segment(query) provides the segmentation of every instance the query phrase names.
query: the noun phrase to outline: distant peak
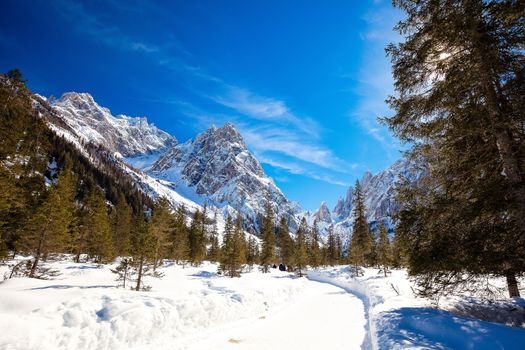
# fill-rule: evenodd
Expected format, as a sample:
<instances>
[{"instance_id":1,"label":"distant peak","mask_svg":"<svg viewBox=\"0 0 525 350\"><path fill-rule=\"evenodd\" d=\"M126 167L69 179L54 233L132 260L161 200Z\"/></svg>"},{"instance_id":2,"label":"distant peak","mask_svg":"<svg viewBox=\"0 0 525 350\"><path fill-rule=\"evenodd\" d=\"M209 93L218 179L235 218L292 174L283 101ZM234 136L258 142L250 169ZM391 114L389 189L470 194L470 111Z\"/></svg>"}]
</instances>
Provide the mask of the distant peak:
<instances>
[{"instance_id":1,"label":"distant peak","mask_svg":"<svg viewBox=\"0 0 525 350\"><path fill-rule=\"evenodd\" d=\"M96 103L95 102L91 94L87 93L70 92L66 92L60 97L59 101L77 100L81 100L92 103Z\"/></svg>"}]
</instances>

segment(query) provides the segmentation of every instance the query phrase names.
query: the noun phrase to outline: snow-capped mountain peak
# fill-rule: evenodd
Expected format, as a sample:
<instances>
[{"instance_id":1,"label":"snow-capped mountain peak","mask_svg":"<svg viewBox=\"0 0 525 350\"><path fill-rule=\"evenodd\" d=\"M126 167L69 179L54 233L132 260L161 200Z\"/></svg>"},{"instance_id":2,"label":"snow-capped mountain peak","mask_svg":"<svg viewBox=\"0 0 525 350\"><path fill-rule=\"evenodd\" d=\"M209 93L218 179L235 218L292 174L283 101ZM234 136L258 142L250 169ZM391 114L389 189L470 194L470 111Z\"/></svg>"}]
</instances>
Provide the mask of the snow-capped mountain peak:
<instances>
[{"instance_id":1,"label":"snow-capped mountain peak","mask_svg":"<svg viewBox=\"0 0 525 350\"><path fill-rule=\"evenodd\" d=\"M69 126L71 132L81 139L103 145L112 152L127 157L157 151L177 143L176 139L172 136L149 123L145 117L137 118L123 115L113 116L108 108L100 106L89 93L66 92L58 99L48 99L49 103L53 106L64 123Z\"/></svg>"}]
</instances>

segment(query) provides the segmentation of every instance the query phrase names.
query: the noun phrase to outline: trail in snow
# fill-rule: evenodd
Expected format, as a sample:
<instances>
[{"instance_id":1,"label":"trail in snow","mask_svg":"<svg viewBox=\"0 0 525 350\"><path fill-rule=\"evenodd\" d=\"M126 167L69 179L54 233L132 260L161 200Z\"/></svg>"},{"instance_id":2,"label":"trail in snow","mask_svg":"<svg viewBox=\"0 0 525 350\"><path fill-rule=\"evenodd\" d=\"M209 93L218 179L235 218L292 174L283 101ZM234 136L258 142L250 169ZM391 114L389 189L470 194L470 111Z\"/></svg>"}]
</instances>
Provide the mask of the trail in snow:
<instances>
[{"instance_id":1,"label":"trail in snow","mask_svg":"<svg viewBox=\"0 0 525 350\"><path fill-rule=\"evenodd\" d=\"M277 312L270 314L222 329L209 335L205 339L184 347L189 350L219 349L240 349L244 350L255 349L359 349L364 342L366 322L363 304L359 298L338 287L329 284L312 281L308 281L304 293L293 300L288 305Z\"/></svg>"}]
</instances>

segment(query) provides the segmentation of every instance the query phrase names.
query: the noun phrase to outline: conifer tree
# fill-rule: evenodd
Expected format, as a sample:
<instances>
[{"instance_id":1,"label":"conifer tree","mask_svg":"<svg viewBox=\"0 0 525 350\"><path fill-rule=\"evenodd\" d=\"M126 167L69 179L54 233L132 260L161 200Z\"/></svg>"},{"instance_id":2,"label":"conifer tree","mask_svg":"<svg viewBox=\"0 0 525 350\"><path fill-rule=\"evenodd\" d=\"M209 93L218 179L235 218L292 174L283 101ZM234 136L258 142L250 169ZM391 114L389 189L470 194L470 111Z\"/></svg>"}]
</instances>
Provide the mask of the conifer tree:
<instances>
[{"instance_id":1,"label":"conifer tree","mask_svg":"<svg viewBox=\"0 0 525 350\"><path fill-rule=\"evenodd\" d=\"M292 264L293 256L293 248L294 242L290 236L288 224L285 218L281 217L279 225L279 249L280 247L279 253L281 262L287 266Z\"/></svg>"},{"instance_id":2,"label":"conifer tree","mask_svg":"<svg viewBox=\"0 0 525 350\"><path fill-rule=\"evenodd\" d=\"M336 237L335 237L333 225L330 225L329 227L327 243L326 252L327 258L326 256L327 263L328 265L333 266L337 264L339 259L339 253L336 241Z\"/></svg>"},{"instance_id":3,"label":"conifer tree","mask_svg":"<svg viewBox=\"0 0 525 350\"><path fill-rule=\"evenodd\" d=\"M86 208L84 225L86 245L87 245L87 251L90 257L94 258L96 262L109 262L115 258L111 233L111 226L108 214L108 209L104 193L98 188L94 186L89 193L85 204Z\"/></svg>"},{"instance_id":4,"label":"conifer tree","mask_svg":"<svg viewBox=\"0 0 525 350\"><path fill-rule=\"evenodd\" d=\"M295 271L301 278L305 269L306 271L308 261L307 246L306 235L308 230L308 226L304 216L297 231L296 236L295 246L294 253L294 265Z\"/></svg>"},{"instance_id":5,"label":"conifer tree","mask_svg":"<svg viewBox=\"0 0 525 350\"><path fill-rule=\"evenodd\" d=\"M274 214L269 193L266 198L265 210L265 214L263 218L261 232L262 241L261 258L261 269L263 273L268 273L270 268L274 262L275 256L275 245L274 222Z\"/></svg>"},{"instance_id":6,"label":"conifer tree","mask_svg":"<svg viewBox=\"0 0 525 350\"><path fill-rule=\"evenodd\" d=\"M207 254L207 257L209 261L217 262L220 258L220 247L218 235L218 231L217 222L218 222L217 215L217 211L215 211L214 215L213 224L210 232L209 233L209 241L210 247Z\"/></svg>"},{"instance_id":7,"label":"conifer tree","mask_svg":"<svg viewBox=\"0 0 525 350\"><path fill-rule=\"evenodd\" d=\"M310 231L310 238L308 243L309 249L308 248L309 261L309 265L314 268L318 267L321 262L321 251L319 245L319 231L317 221L315 218L312 229Z\"/></svg>"},{"instance_id":8,"label":"conifer tree","mask_svg":"<svg viewBox=\"0 0 525 350\"><path fill-rule=\"evenodd\" d=\"M188 235L189 239L190 249L190 260L193 266L198 266L201 264L204 259L206 251L206 242L202 228L203 227L202 222L204 219L202 212L198 210L194 214L192 222L190 226Z\"/></svg>"},{"instance_id":9,"label":"conifer tree","mask_svg":"<svg viewBox=\"0 0 525 350\"><path fill-rule=\"evenodd\" d=\"M368 225L366 218L364 200L360 183L357 180L355 187L353 202L354 212L354 220L352 230L352 236L349 247L348 256L349 261L359 273L359 267L371 264L373 256L373 237Z\"/></svg>"},{"instance_id":10,"label":"conifer tree","mask_svg":"<svg viewBox=\"0 0 525 350\"><path fill-rule=\"evenodd\" d=\"M235 225L232 222L230 217L228 217L225 225L225 229L223 241L223 245L221 251L222 254L221 269L225 274L232 278L240 276L242 269L242 264L246 261L245 248L245 243L244 234L240 217L237 218Z\"/></svg>"},{"instance_id":11,"label":"conifer tree","mask_svg":"<svg viewBox=\"0 0 525 350\"><path fill-rule=\"evenodd\" d=\"M47 197L29 221L22 239L24 248L32 253L34 258L28 277L36 277L39 262L44 255L51 251L62 251L67 245L69 238L70 226L73 221L75 190L75 184L73 175L70 167L66 167L61 173L57 184L50 189Z\"/></svg>"},{"instance_id":12,"label":"conifer tree","mask_svg":"<svg viewBox=\"0 0 525 350\"><path fill-rule=\"evenodd\" d=\"M172 254L177 263L182 263L184 267L185 265L190 259L190 247L188 233L188 229L186 223L186 210L183 204L176 209L175 216L175 221L174 228L172 232L173 250Z\"/></svg>"},{"instance_id":13,"label":"conifer tree","mask_svg":"<svg viewBox=\"0 0 525 350\"><path fill-rule=\"evenodd\" d=\"M162 275L151 271L154 264L156 241L155 236L150 231L150 224L143 215L138 215L135 225L135 230L132 236L132 266L134 270L136 284L134 288L135 291L144 290L149 290L149 287L144 284L144 276L149 275L159 277Z\"/></svg>"},{"instance_id":14,"label":"conifer tree","mask_svg":"<svg viewBox=\"0 0 525 350\"><path fill-rule=\"evenodd\" d=\"M401 237L402 236L396 233L395 232L392 247L392 266L395 268L399 268L405 266L407 264L405 251Z\"/></svg>"},{"instance_id":15,"label":"conifer tree","mask_svg":"<svg viewBox=\"0 0 525 350\"><path fill-rule=\"evenodd\" d=\"M123 194L121 192L116 205L113 209L111 218L112 224L112 232L113 242L115 249L115 253L120 256L125 256L129 255L131 247L130 237L131 235L133 219L132 209L128 204Z\"/></svg>"},{"instance_id":16,"label":"conifer tree","mask_svg":"<svg viewBox=\"0 0 525 350\"><path fill-rule=\"evenodd\" d=\"M155 271L157 267L164 257L166 257L170 250L172 243L170 239L170 236L173 230L174 222L174 218L171 212L171 206L167 198L161 197L154 203L152 216L149 225L150 233L154 238L155 243L154 252L153 271Z\"/></svg>"},{"instance_id":17,"label":"conifer tree","mask_svg":"<svg viewBox=\"0 0 525 350\"><path fill-rule=\"evenodd\" d=\"M377 253L378 251L378 264L383 272L385 277L387 276L388 268L391 264L392 260L392 254L390 242L388 237L388 233L386 225L382 221L379 227L379 239Z\"/></svg>"},{"instance_id":18,"label":"conifer tree","mask_svg":"<svg viewBox=\"0 0 525 350\"><path fill-rule=\"evenodd\" d=\"M447 292L469 280L493 274L506 277L510 296L520 296L515 275L525 272L525 146L524 111L525 91L523 82L525 38L522 1L494 1L464 0L452 2L397 0L393 3L408 15L396 28L404 38L403 42L388 47L387 52L391 57L397 95L388 100L395 113L393 117L383 119L400 139L415 144L409 155L416 163L428 164L425 177L415 184L407 183L399 188L399 199L402 204L396 233L403 237L408 255L409 274L416 276L423 294L430 295Z\"/></svg>"},{"instance_id":19,"label":"conifer tree","mask_svg":"<svg viewBox=\"0 0 525 350\"><path fill-rule=\"evenodd\" d=\"M246 248L246 260L247 264L251 267L255 264L256 264L259 258L259 247L257 242L255 238L251 236L249 236L247 241Z\"/></svg>"}]
</instances>

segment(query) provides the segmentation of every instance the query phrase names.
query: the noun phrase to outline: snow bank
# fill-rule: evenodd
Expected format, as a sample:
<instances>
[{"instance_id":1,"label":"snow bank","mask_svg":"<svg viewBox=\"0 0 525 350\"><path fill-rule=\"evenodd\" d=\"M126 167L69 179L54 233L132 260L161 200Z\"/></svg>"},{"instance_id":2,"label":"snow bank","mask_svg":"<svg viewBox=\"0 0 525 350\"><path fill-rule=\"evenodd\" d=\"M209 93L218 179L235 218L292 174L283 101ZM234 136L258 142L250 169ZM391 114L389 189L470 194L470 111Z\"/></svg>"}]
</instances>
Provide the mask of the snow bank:
<instances>
[{"instance_id":1,"label":"snow bank","mask_svg":"<svg viewBox=\"0 0 525 350\"><path fill-rule=\"evenodd\" d=\"M273 270L271 274L262 274L256 271L246 274L241 278L232 279L216 275L217 266L209 263L197 268L193 267L185 268L171 264L160 269L166 274L162 280L150 279L146 282L153 287L152 292L138 292L116 288L115 276L110 271L110 266L99 267L93 264L82 263L57 262L49 265L63 273L58 279L45 281L25 278L10 279L0 284L0 349L132 349L159 348L182 349L204 333L231 322L245 322L281 308L292 298L303 291L307 281L289 278L289 274Z\"/></svg>"},{"instance_id":2,"label":"snow bank","mask_svg":"<svg viewBox=\"0 0 525 350\"><path fill-rule=\"evenodd\" d=\"M331 268L321 269L308 273L310 279L335 285L355 295L363 301L368 322L369 341L363 343L363 348L370 349L522 349L525 342L525 329L485 321L434 308L429 300L416 297L413 290L413 284L409 279L405 270L395 270L385 278L377 269L366 269L363 277L353 278L347 265ZM458 300L466 301L465 297L453 296L447 300L443 300L442 305L448 307L457 304ZM511 302L514 306L519 307L518 302ZM494 281L494 284L502 283L502 281Z\"/></svg>"}]
</instances>

